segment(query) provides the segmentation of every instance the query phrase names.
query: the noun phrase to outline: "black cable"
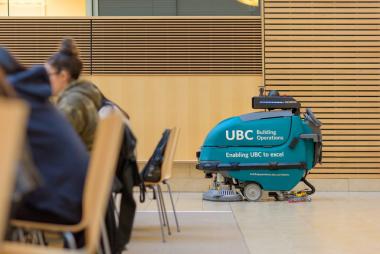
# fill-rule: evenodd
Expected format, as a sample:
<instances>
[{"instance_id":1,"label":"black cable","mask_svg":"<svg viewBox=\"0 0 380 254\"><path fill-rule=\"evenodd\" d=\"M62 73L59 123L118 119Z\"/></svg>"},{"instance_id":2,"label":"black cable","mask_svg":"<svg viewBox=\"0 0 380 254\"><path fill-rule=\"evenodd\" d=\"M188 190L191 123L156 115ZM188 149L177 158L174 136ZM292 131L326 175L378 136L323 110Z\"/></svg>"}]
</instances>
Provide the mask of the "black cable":
<instances>
[{"instance_id":1,"label":"black cable","mask_svg":"<svg viewBox=\"0 0 380 254\"><path fill-rule=\"evenodd\" d=\"M311 183L307 181L305 177L303 177L302 180L305 184L306 185L312 190L307 191L305 192L309 195L310 195L314 194L316 190L315 189L315 188Z\"/></svg>"}]
</instances>

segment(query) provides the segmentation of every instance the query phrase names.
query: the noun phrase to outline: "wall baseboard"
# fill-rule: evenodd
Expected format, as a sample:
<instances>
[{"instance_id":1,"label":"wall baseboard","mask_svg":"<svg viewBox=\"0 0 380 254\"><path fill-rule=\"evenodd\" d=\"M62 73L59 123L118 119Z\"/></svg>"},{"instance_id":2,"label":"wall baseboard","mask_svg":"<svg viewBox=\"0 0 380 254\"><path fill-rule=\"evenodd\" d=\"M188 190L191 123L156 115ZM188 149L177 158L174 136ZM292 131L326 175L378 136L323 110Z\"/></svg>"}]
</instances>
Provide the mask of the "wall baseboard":
<instances>
[{"instance_id":1,"label":"wall baseboard","mask_svg":"<svg viewBox=\"0 0 380 254\"><path fill-rule=\"evenodd\" d=\"M173 169L173 173L171 181L170 181L173 191L180 192L202 192L207 191L211 183L211 179L206 179L202 171L197 170L194 163L175 163ZM312 178L308 180L315 186L317 191L328 192L375 192L380 191L380 179L373 179L357 178L353 179L347 178L335 179L331 178L331 179L326 178L320 179ZM301 182L295 189L301 190L306 186ZM141 169L145 163L139 163ZM167 189L164 186L164 191Z\"/></svg>"}]
</instances>

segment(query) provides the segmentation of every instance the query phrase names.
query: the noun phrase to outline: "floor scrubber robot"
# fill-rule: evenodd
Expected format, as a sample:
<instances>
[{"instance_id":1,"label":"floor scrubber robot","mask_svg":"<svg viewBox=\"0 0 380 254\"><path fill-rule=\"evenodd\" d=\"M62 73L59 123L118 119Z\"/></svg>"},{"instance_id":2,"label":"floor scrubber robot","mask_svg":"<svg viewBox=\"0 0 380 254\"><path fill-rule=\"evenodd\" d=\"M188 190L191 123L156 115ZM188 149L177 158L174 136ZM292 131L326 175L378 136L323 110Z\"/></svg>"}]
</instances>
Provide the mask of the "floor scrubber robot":
<instances>
[{"instance_id":1,"label":"floor scrubber robot","mask_svg":"<svg viewBox=\"0 0 380 254\"><path fill-rule=\"evenodd\" d=\"M218 124L208 134L201 149L197 153L198 162L197 169L204 171L206 177L213 178L213 183L209 191L203 194L203 199L214 201L237 201L245 199L249 201L257 201L261 199L263 192L267 192L269 196L273 196L278 200L286 200L290 192L301 180L310 188L306 191L308 195L314 194L315 188L305 179L309 172L317 163L321 163L322 155L322 137L320 129L321 123L314 115L310 109L306 109L302 119L300 111L301 104L292 97L279 95L278 91L272 91L265 97L262 90L259 96L252 98L252 108L257 109L263 109L264 111L251 113L226 119Z\"/></svg>"}]
</instances>

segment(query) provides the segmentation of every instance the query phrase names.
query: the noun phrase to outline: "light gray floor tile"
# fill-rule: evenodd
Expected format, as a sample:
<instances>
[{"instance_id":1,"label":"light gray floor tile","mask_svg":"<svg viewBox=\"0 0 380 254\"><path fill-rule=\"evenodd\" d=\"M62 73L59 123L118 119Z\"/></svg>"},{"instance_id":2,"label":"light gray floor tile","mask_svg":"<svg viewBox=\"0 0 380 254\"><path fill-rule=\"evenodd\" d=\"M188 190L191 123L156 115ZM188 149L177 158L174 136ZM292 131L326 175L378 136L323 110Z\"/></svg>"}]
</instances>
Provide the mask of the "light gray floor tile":
<instances>
[{"instance_id":1,"label":"light gray floor tile","mask_svg":"<svg viewBox=\"0 0 380 254\"><path fill-rule=\"evenodd\" d=\"M216 203L202 200L202 193L175 193L176 207L179 212L180 221L183 226L182 232L169 237L166 245L160 242L159 222L157 213L152 213L156 208L155 203L151 202L147 205L139 206L140 213L138 213L133 236L128 253L148 253L182 254L192 253L201 254L247 253L247 247L251 254L355 254L371 254L380 253L380 192L317 192L313 197L312 202L300 203L277 202L272 200L266 200L262 202L248 202ZM170 217L172 229L174 230L174 219ZM238 250L231 250L230 246L234 246ZM171 205L165 196L166 203Z\"/></svg>"},{"instance_id":2,"label":"light gray floor tile","mask_svg":"<svg viewBox=\"0 0 380 254\"><path fill-rule=\"evenodd\" d=\"M179 233L175 232L171 236L167 236L167 243L161 243L161 237L158 218L156 213L144 212L137 213L134 232L131 242L128 246L128 251L125 253L138 254L204 254L229 254L234 253L245 254L249 253L243 238L234 218L232 212L180 212L179 217L182 231ZM174 222L171 216L172 228L174 232Z\"/></svg>"},{"instance_id":3,"label":"light gray floor tile","mask_svg":"<svg viewBox=\"0 0 380 254\"><path fill-rule=\"evenodd\" d=\"M251 253L292 254L300 254L343 253L347 254L354 253L380 253L380 216L380 193L317 193L312 202L291 204L286 202L247 203L233 204L231 205L238 223L242 231Z\"/></svg>"}]
</instances>

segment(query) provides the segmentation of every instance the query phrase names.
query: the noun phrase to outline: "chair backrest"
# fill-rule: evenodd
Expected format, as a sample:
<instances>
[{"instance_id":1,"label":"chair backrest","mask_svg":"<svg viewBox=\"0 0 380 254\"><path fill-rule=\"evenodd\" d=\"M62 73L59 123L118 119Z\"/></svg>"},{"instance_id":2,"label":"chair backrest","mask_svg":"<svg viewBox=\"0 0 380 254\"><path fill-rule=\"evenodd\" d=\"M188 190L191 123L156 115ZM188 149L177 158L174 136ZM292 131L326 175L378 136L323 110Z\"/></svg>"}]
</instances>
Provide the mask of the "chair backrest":
<instances>
[{"instance_id":1,"label":"chair backrest","mask_svg":"<svg viewBox=\"0 0 380 254\"><path fill-rule=\"evenodd\" d=\"M25 129L28 111L27 106L23 103L16 100L0 99L0 178L0 242L4 239L4 235L7 224L12 194L15 183L16 169L20 156L25 135Z\"/></svg>"},{"instance_id":2,"label":"chair backrest","mask_svg":"<svg viewBox=\"0 0 380 254\"><path fill-rule=\"evenodd\" d=\"M94 145L90 161L89 168L86 179L84 194L83 220L86 224L86 244L85 248L87 253L95 253L99 243L101 226L103 220L110 196L113 179L115 174L122 136L123 125L121 117L113 113L100 121L98 125L95 137Z\"/></svg>"},{"instance_id":3,"label":"chair backrest","mask_svg":"<svg viewBox=\"0 0 380 254\"><path fill-rule=\"evenodd\" d=\"M175 155L177 145L179 138L180 129L175 127L171 129L170 134L167 145L166 146L161 172L161 181L167 180L171 178L172 173L172 169Z\"/></svg>"}]
</instances>

